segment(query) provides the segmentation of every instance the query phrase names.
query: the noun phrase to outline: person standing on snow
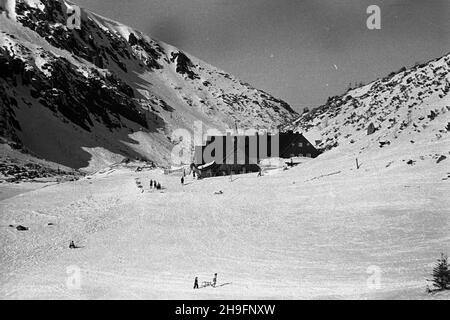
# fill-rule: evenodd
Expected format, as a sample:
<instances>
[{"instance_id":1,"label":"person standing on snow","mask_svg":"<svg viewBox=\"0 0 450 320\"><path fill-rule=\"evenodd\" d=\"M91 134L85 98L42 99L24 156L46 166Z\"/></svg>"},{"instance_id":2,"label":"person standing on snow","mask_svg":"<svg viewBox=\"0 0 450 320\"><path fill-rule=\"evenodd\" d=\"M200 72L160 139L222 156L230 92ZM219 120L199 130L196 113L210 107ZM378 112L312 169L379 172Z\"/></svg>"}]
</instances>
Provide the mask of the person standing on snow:
<instances>
[{"instance_id":1,"label":"person standing on snow","mask_svg":"<svg viewBox=\"0 0 450 320\"><path fill-rule=\"evenodd\" d=\"M181 184L184 185L184 175L181 179Z\"/></svg>"},{"instance_id":2,"label":"person standing on snow","mask_svg":"<svg viewBox=\"0 0 450 320\"><path fill-rule=\"evenodd\" d=\"M217 273L215 273L214 276L212 284L213 287L215 287L217 283Z\"/></svg>"},{"instance_id":3,"label":"person standing on snow","mask_svg":"<svg viewBox=\"0 0 450 320\"><path fill-rule=\"evenodd\" d=\"M199 289L198 281L198 277L195 277L193 290L194 289Z\"/></svg>"},{"instance_id":4,"label":"person standing on snow","mask_svg":"<svg viewBox=\"0 0 450 320\"><path fill-rule=\"evenodd\" d=\"M150 189L154 188L153 187L153 180L150 180Z\"/></svg>"}]
</instances>

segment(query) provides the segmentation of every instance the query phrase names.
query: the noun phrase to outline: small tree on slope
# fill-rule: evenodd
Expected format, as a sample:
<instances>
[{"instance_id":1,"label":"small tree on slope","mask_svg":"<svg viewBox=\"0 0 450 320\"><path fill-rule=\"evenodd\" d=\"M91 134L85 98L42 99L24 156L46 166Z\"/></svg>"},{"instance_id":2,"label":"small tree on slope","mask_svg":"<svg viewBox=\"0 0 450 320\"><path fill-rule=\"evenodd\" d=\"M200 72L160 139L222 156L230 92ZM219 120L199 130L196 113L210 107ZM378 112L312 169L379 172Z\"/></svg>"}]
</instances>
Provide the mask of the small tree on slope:
<instances>
[{"instance_id":1,"label":"small tree on slope","mask_svg":"<svg viewBox=\"0 0 450 320\"><path fill-rule=\"evenodd\" d=\"M437 260L437 262L434 268L433 269L433 274L432 272L433 279L428 281L432 281L434 288L435 286L437 290L443 290L450 289L450 271L448 263L448 257L441 253L441 258Z\"/></svg>"}]
</instances>

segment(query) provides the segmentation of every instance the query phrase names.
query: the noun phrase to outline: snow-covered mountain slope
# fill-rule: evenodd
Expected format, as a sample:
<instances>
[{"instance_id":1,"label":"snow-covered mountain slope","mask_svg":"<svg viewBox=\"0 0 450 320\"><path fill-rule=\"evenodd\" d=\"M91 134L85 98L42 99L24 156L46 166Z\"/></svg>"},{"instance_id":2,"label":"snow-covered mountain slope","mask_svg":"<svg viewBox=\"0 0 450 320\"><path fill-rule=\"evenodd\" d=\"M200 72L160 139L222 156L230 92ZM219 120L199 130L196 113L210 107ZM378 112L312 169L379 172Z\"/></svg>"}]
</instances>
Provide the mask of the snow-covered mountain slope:
<instances>
[{"instance_id":1,"label":"snow-covered mountain slope","mask_svg":"<svg viewBox=\"0 0 450 320\"><path fill-rule=\"evenodd\" d=\"M174 143L170 137L173 131L180 128L192 131L194 121L202 121L205 127L223 129L238 127L243 128L272 129L295 119L297 115L288 104L225 73L168 44L154 40L134 29L82 9L80 29L69 29L67 22L71 2L60 0L16 0L16 21L1 14L0 19L0 135L17 143L42 158L75 168L95 169L116 162L125 156L148 159L162 165L170 163L170 154Z\"/></svg>"},{"instance_id":2,"label":"snow-covered mountain slope","mask_svg":"<svg viewBox=\"0 0 450 320\"><path fill-rule=\"evenodd\" d=\"M335 148L357 154L384 147L391 148L395 145L411 144L417 146L435 144L448 139L450 147L450 54L421 65L417 65L410 69L403 68L398 72L355 89L350 90L343 95L329 98L326 104L304 114L288 128L302 132L312 141L316 141L318 147L327 150Z\"/></svg>"}]
</instances>

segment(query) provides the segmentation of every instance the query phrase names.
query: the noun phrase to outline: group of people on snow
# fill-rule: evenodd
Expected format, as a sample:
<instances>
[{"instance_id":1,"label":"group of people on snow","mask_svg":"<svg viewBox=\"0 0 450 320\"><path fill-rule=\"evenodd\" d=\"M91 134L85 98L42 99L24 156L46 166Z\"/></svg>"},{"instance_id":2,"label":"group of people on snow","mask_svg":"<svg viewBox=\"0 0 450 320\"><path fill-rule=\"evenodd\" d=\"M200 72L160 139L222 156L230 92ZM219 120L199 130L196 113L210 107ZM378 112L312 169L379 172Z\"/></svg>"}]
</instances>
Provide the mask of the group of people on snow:
<instances>
[{"instance_id":1,"label":"group of people on snow","mask_svg":"<svg viewBox=\"0 0 450 320\"><path fill-rule=\"evenodd\" d=\"M209 283L207 282L204 283L203 287L207 285L211 285L212 287L216 287L217 283L217 273L215 273L213 278L212 282ZM194 289L199 289L198 278L199 277L195 277L194 284Z\"/></svg>"},{"instance_id":2,"label":"group of people on snow","mask_svg":"<svg viewBox=\"0 0 450 320\"><path fill-rule=\"evenodd\" d=\"M150 180L150 189L154 189L153 188L157 190L161 190L162 188L161 184L155 180Z\"/></svg>"},{"instance_id":3,"label":"group of people on snow","mask_svg":"<svg viewBox=\"0 0 450 320\"><path fill-rule=\"evenodd\" d=\"M150 189L152 189L161 190L162 188L161 184L155 180L151 179L150 182ZM183 172L183 176L181 178L181 185L184 185L185 181L185 172Z\"/></svg>"}]
</instances>

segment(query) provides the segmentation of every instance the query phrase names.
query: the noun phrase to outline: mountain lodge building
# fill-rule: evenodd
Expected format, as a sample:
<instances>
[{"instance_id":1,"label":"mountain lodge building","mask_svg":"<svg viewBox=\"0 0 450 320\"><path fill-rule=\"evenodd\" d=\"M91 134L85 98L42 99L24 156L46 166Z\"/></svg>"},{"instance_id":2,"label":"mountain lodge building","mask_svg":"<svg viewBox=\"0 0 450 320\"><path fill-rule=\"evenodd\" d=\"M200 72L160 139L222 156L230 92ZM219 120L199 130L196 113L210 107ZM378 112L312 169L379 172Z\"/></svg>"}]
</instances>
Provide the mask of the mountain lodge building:
<instances>
[{"instance_id":1,"label":"mountain lodge building","mask_svg":"<svg viewBox=\"0 0 450 320\"><path fill-rule=\"evenodd\" d=\"M218 176L254 172L259 172L260 168L258 165L259 161L268 158L282 158L287 159L295 157L306 157L313 158L317 157L320 153L302 134L290 131L273 134L268 133L251 135L232 135L229 133L226 135L208 136L205 145L195 147L194 161L193 165L199 169L203 176Z\"/></svg>"}]
</instances>

